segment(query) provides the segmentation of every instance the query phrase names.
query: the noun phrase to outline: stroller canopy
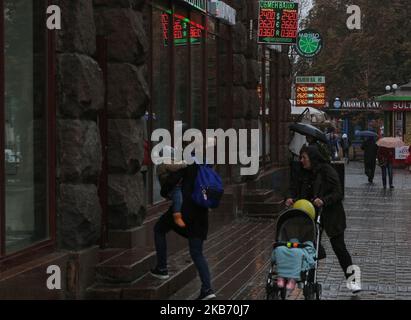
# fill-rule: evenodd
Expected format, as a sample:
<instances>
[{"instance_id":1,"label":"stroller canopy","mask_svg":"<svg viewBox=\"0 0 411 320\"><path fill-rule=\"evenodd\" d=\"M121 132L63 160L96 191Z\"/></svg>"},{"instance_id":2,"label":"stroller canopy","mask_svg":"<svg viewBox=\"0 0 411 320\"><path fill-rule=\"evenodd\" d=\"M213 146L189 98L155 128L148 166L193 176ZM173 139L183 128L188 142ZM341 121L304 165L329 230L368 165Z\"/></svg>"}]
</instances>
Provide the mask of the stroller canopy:
<instances>
[{"instance_id":1,"label":"stroller canopy","mask_svg":"<svg viewBox=\"0 0 411 320\"><path fill-rule=\"evenodd\" d=\"M298 209L289 209L280 215L278 219L276 231L276 242L283 241L285 242L291 239L298 239L300 243L304 242L309 241L316 243L316 225L314 221L303 211Z\"/></svg>"}]
</instances>

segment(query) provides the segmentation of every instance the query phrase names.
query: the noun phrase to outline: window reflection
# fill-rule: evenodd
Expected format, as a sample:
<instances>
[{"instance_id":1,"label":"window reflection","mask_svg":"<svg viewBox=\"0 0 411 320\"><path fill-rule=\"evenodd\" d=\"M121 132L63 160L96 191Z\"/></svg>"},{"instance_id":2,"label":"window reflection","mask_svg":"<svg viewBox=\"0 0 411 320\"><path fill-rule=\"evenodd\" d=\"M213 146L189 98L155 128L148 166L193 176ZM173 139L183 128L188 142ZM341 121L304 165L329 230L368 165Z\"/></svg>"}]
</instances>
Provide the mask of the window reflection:
<instances>
[{"instance_id":1,"label":"window reflection","mask_svg":"<svg viewBox=\"0 0 411 320\"><path fill-rule=\"evenodd\" d=\"M44 20L41 16L45 10L40 1L6 0L4 4L5 38L5 148L5 175L6 254L22 249L48 237L47 200L47 169L46 134L47 124L45 114L46 106L45 93L46 75L45 52L45 33Z\"/></svg>"}]
</instances>

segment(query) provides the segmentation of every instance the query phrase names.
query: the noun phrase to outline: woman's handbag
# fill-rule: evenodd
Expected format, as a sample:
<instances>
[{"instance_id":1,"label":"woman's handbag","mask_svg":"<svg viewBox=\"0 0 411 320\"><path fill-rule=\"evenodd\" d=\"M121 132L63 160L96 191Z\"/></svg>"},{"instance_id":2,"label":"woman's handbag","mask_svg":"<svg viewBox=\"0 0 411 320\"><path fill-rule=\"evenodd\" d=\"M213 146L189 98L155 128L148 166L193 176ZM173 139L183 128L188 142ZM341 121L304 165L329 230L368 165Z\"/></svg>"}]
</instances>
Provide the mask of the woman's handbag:
<instances>
[{"instance_id":1,"label":"woman's handbag","mask_svg":"<svg viewBox=\"0 0 411 320\"><path fill-rule=\"evenodd\" d=\"M387 160L385 159L377 158L377 165L381 167L383 167L387 165Z\"/></svg>"}]
</instances>

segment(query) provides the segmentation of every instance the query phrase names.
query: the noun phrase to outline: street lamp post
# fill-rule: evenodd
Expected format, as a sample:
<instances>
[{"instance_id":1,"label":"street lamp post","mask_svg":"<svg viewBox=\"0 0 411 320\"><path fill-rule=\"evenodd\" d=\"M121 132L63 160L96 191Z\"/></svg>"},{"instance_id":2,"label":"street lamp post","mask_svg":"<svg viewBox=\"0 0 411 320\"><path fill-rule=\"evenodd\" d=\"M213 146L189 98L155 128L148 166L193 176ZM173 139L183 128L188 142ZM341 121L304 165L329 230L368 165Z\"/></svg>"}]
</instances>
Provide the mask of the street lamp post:
<instances>
[{"instance_id":1,"label":"street lamp post","mask_svg":"<svg viewBox=\"0 0 411 320\"><path fill-rule=\"evenodd\" d=\"M385 89L387 92L391 92L392 91L395 95L396 90L398 90L398 86L397 84L393 84L391 87L391 85L387 85L385 88Z\"/></svg>"},{"instance_id":2,"label":"street lamp post","mask_svg":"<svg viewBox=\"0 0 411 320\"><path fill-rule=\"evenodd\" d=\"M384 134L386 134L386 128L388 124L390 124L388 128L394 135L395 137L395 132L393 132L393 130L392 126L394 126L394 113L393 113L391 114L390 115L390 121L386 116L385 119L387 121L384 121ZM394 84L390 85L386 85L385 89L387 93L392 92L395 96L397 89L398 91L398 86L397 84ZM387 122L388 121L390 122Z\"/></svg>"}]
</instances>

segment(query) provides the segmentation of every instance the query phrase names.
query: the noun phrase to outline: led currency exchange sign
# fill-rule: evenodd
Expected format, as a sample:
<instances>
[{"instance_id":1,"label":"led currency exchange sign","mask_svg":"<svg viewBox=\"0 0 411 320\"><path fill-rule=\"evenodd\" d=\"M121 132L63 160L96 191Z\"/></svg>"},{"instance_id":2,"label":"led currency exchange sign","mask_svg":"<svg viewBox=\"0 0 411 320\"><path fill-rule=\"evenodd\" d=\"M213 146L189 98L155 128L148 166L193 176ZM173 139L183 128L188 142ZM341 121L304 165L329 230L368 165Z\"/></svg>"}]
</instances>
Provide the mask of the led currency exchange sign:
<instances>
[{"instance_id":1,"label":"led currency exchange sign","mask_svg":"<svg viewBox=\"0 0 411 320\"><path fill-rule=\"evenodd\" d=\"M296 84L296 106L312 106L323 107L326 103L326 91L325 84Z\"/></svg>"},{"instance_id":2,"label":"led currency exchange sign","mask_svg":"<svg viewBox=\"0 0 411 320\"><path fill-rule=\"evenodd\" d=\"M188 39L190 39L191 44L200 44L202 36L202 30L204 30L204 27L184 17L174 13L174 20L173 33L174 43L176 46L181 45L185 45L188 43ZM168 45L169 35L169 26L170 18L168 13L162 13L161 18L163 33L164 42L166 46Z\"/></svg>"},{"instance_id":3,"label":"led currency exchange sign","mask_svg":"<svg viewBox=\"0 0 411 320\"><path fill-rule=\"evenodd\" d=\"M264 44L295 44L296 42L298 30L298 3L282 1L260 1L258 37L258 42Z\"/></svg>"}]
</instances>

